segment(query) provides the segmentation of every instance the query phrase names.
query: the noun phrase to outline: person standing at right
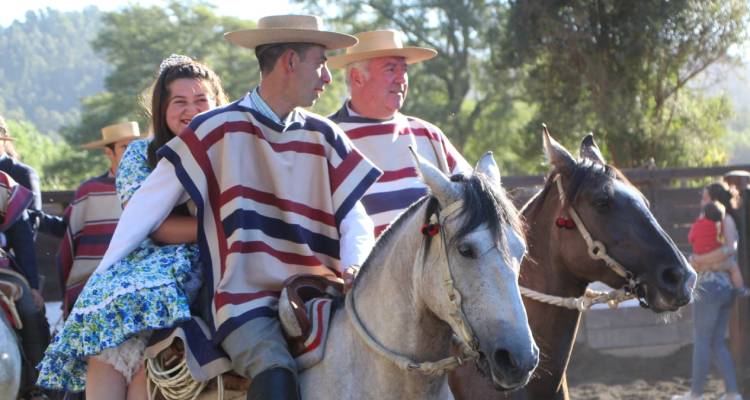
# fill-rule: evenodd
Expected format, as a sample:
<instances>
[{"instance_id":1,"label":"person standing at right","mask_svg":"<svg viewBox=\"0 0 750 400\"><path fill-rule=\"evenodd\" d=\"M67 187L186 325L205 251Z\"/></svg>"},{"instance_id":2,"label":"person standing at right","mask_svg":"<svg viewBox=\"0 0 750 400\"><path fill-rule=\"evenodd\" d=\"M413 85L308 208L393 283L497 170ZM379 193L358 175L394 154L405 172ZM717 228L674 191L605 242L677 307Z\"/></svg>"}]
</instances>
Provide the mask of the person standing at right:
<instances>
[{"instance_id":1,"label":"person standing at right","mask_svg":"<svg viewBox=\"0 0 750 400\"><path fill-rule=\"evenodd\" d=\"M734 364L725 339L730 313L736 294L726 270L725 264L736 259L738 236L734 214L733 197L727 185L716 182L704 188L701 199L701 208L711 202L718 202L724 206L726 214L722 223L724 246L713 251L703 254L695 254L690 257L691 264L699 274L694 305L693 319L694 323L694 344L692 366L692 380L690 392L677 396L673 396L671 400L697 400L703 398L703 392L712 361L716 364L725 384L725 393L722 400L742 400L742 396L739 394Z\"/></svg>"},{"instance_id":2,"label":"person standing at right","mask_svg":"<svg viewBox=\"0 0 750 400\"><path fill-rule=\"evenodd\" d=\"M399 32L390 29L358 33L359 43L347 49L345 54L330 57L329 64L331 68L346 68L346 78L351 98L330 118L342 128L360 152L373 162L384 173L363 197L362 202L375 225L375 236L380 235L399 214L427 192L426 186L419 180L409 149L409 145L421 156L449 175L471 171L471 167L449 141L445 134L436 126L418 118L402 114L398 111L403 107L408 90L408 65L428 60L438 55L435 50L421 47L403 47Z\"/></svg>"}]
</instances>

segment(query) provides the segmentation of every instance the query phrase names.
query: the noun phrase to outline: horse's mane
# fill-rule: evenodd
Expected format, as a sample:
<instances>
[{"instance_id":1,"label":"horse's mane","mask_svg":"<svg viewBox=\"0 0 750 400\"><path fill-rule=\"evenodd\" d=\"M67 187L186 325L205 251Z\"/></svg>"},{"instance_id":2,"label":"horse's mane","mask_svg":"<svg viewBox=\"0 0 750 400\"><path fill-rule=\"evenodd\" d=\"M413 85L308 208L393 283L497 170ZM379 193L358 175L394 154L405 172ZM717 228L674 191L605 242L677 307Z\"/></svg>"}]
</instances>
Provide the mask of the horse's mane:
<instances>
[{"instance_id":1,"label":"horse's mane","mask_svg":"<svg viewBox=\"0 0 750 400\"><path fill-rule=\"evenodd\" d=\"M468 207L463 207L459 215L463 221L451 241L457 241L483 224L487 224L488 228L496 240L507 247L506 239L503 234L502 225L506 224L518 232L522 232L522 221L518 212L501 186L492 184L483 174L456 174L451 177L451 181L462 184L462 199L465 205L472 205ZM428 223L431 216L439 210L440 205L435 197L428 194L409 206L380 236L360 271L360 275L364 273L371 261L377 259L379 254L390 245L402 225L427 201L426 210L423 222ZM429 240L429 236L425 237Z\"/></svg>"},{"instance_id":2,"label":"horse's mane","mask_svg":"<svg viewBox=\"0 0 750 400\"><path fill-rule=\"evenodd\" d=\"M567 205L572 203L580 192L588 183L597 181L599 178L603 178L621 181L629 186L634 187L631 183L620 170L613 166L608 164L603 164L586 159L583 159L576 162L570 175L570 181L567 186L565 194L564 204ZM535 219L537 215L541 210L545 200L551 190L557 193L555 186L555 177L561 173L560 168L554 168L547 177L543 189L529 200L522 208L521 212L525 219L530 220Z\"/></svg>"}]
</instances>

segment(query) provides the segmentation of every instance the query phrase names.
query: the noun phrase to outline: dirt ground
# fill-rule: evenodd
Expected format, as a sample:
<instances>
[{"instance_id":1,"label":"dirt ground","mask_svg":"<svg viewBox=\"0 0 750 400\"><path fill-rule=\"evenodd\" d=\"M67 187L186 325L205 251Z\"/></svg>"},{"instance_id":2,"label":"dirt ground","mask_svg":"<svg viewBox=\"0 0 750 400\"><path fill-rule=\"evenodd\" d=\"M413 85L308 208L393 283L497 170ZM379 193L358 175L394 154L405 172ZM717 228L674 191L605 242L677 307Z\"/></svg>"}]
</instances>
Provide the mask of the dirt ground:
<instances>
[{"instance_id":1,"label":"dirt ground","mask_svg":"<svg viewBox=\"0 0 750 400\"><path fill-rule=\"evenodd\" d=\"M686 346L669 356L657 358L630 358L609 356L583 346L579 346L574 349L574 353L568 371L570 394L573 400L613 400L670 399L672 395L681 394L689 390L691 369L692 346ZM713 372L705 389L705 400L718 400L724 392L723 380ZM747 390L743 393L745 399L750 399L750 365L742 370L737 363L739 388Z\"/></svg>"}]
</instances>

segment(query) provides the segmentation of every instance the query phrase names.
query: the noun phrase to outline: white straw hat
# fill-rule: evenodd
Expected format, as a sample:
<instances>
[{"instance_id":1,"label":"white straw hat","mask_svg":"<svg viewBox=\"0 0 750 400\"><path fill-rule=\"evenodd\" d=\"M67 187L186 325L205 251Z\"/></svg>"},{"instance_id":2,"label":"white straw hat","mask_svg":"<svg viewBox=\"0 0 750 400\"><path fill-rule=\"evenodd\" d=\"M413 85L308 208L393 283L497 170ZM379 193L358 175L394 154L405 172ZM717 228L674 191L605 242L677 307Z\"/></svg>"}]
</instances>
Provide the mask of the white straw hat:
<instances>
[{"instance_id":1,"label":"white straw hat","mask_svg":"<svg viewBox=\"0 0 750 400\"><path fill-rule=\"evenodd\" d=\"M128 139L132 140L140 138L140 133L138 123L130 121L132 122L125 122L107 126L101 129L102 139L86 143L80 147L88 149L103 147L109 144Z\"/></svg>"},{"instance_id":2,"label":"white straw hat","mask_svg":"<svg viewBox=\"0 0 750 400\"><path fill-rule=\"evenodd\" d=\"M230 42L239 46L254 49L259 46L267 44L286 43L309 43L322 45L329 50L335 50L351 46L357 43L357 39L350 35L324 30L321 18L316 16L308 15L279 15L263 17L259 20L256 29L241 30L225 33L225 38Z\"/></svg>"},{"instance_id":3,"label":"white straw hat","mask_svg":"<svg viewBox=\"0 0 750 400\"><path fill-rule=\"evenodd\" d=\"M393 30L379 30L359 33L354 36L360 41L355 45L346 49L344 54L329 57L328 64L329 68L342 68L351 63L368 59L383 57L404 57L407 64L412 64L424 61L432 58L437 55L437 51L433 49L420 47L404 47L400 37L400 32Z\"/></svg>"}]
</instances>

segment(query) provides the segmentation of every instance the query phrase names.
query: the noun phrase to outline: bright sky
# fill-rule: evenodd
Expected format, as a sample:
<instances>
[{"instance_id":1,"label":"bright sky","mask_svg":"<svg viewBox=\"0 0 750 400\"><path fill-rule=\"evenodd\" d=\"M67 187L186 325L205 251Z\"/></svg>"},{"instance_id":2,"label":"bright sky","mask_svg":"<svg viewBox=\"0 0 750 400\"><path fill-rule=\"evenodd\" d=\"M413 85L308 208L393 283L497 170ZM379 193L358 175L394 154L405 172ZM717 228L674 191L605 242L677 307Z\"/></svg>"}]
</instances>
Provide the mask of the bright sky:
<instances>
[{"instance_id":1,"label":"bright sky","mask_svg":"<svg viewBox=\"0 0 750 400\"><path fill-rule=\"evenodd\" d=\"M61 0L56 1L44 0L25 0L21 1L3 0L0 13L0 27L5 27L9 25L15 20L24 21L26 12L30 10L36 11L42 9L51 8L63 11L72 11L81 10L89 5L96 5L100 10L111 11L125 7L130 4L153 5L166 5L168 1L160 0ZM247 19L256 20L261 17L269 15L292 13L303 13L302 5L290 4L290 0L207 0L217 7L216 12L220 15L229 15Z\"/></svg>"}]
</instances>

